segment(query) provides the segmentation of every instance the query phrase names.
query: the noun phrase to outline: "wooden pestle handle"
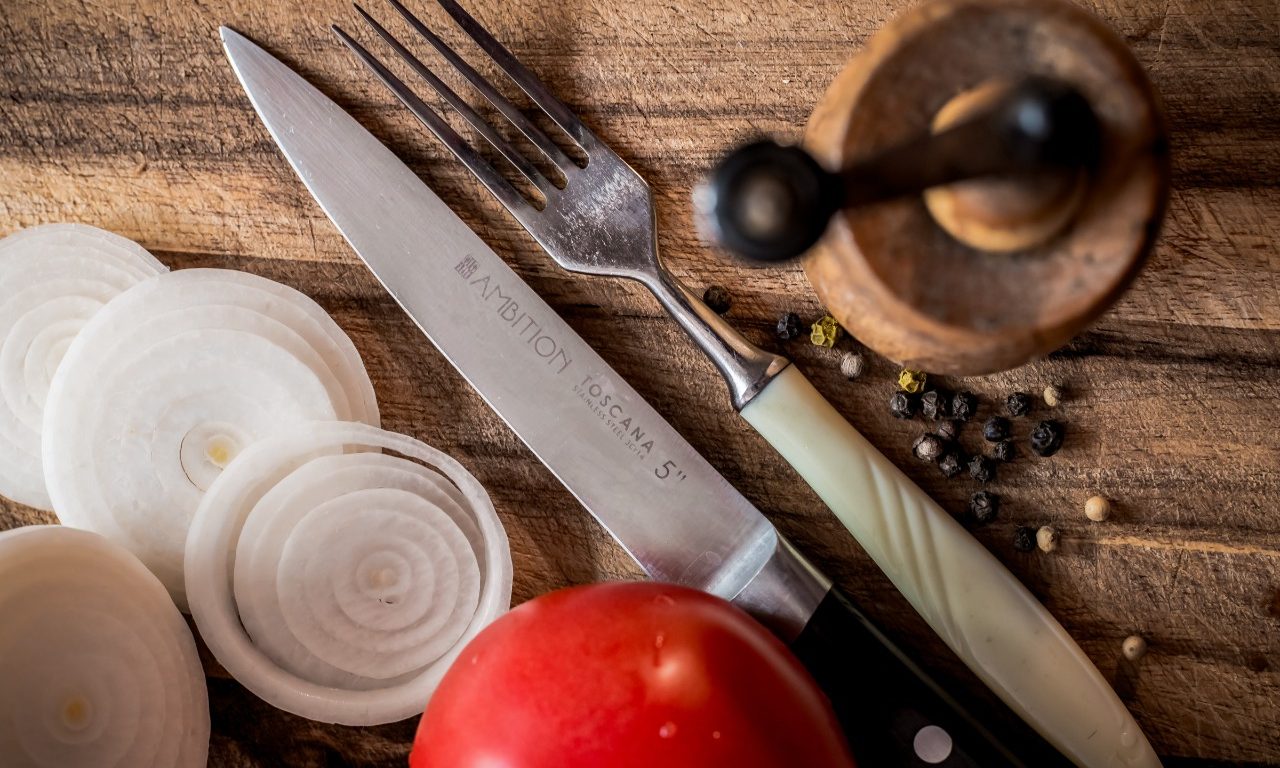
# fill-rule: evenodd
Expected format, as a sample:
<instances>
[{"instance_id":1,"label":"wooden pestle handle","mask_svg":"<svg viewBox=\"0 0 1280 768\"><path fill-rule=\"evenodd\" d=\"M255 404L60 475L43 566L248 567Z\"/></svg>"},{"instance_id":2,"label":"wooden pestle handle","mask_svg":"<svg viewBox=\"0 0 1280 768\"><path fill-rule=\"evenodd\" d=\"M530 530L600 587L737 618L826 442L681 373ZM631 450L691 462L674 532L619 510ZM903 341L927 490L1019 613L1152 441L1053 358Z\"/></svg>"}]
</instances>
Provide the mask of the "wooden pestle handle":
<instances>
[{"instance_id":1,"label":"wooden pestle handle","mask_svg":"<svg viewBox=\"0 0 1280 768\"><path fill-rule=\"evenodd\" d=\"M834 172L825 169L802 149L764 141L747 145L728 154L712 173L704 215L709 217L712 231L724 247L749 261L779 261L794 258L808 250L824 233L829 219L839 209L867 205L960 181L984 177L1022 175L1054 168L1079 169L1095 165L1101 152L1101 129L1092 109L1080 92L1056 80L1031 76L1016 84L985 110L942 132L921 135Z\"/></svg>"}]
</instances>

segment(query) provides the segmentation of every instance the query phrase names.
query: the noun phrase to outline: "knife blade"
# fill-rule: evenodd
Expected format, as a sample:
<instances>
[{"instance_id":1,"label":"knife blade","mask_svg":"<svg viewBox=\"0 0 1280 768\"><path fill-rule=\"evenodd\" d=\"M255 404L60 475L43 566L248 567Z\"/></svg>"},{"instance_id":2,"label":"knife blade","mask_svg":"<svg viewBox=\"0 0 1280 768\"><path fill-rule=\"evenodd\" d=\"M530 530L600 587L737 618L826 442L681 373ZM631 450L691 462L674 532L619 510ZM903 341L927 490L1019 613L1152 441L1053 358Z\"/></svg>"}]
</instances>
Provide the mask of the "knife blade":
<instances>
[{"instance_id":1,"label":"knife blade","mask_svg":"<svg viewBox=\"0 0 1280 768\"><path fill-rule=\"evenodd\" d=\"M709 464L406 166L358 122L285 65L241 35L223 27L223 46L252 104L294 170L344 237L413 321L516 434L654 579L684 584L733 600L791 644L832 699L856 754L865 764L896 766L919 765L918 749L944 749L934 764L946 766L1060 765L1062 757L1024 726L995 737L914 663L780 536L769 521ZM1004 722L1018 722L1006 711Z\"/></svg>"}]
</instances>

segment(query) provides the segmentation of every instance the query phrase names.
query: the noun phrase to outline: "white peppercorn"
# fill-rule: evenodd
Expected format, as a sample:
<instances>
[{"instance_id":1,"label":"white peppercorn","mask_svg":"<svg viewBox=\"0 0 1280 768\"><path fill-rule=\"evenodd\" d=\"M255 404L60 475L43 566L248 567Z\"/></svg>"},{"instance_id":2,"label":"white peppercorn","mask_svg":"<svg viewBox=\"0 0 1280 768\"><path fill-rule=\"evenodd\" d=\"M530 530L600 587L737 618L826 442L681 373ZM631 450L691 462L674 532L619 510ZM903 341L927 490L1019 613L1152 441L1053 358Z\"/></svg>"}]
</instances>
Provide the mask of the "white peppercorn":
<instances>
[{"instance_id":1,"label":"white peppercorn","mask_svg":"<svg viewBox=\"0 0 1280 768\"><path fill-rule=\"evenodd\" d=\"M856 352L847 352L841 357L840 364L840 370L842 375L851 380L857 378L862 374L864 367L864 359L862 355Z\"/></svg>"},{"instance_id":2,"label":"white peppercorn","mask_svg":"<svg viewBox=\"0 0 1280 768\"><path fill-rule=\"evenodd\" d=\"M1059 534L1053 527L1045 525L1039 528L1036 534L1036 539L1037 545L1041 551L1048 553L1055 551L1058 547L1059 539Z\"/></svg>"},{"instance_id":3,"label":"white peppercorn","mask_svg":"<svg viewBox=\"0 0 1280 768\"><path fill-rule=\"evenodd\" d=\"M1087 500L1085 504L1085 511L1086 517L1092 521L1099 522L1105 521L1109 518L1111 511L1111 504L1106 498L1099 495L1095 495Z\"/></svg>"},{"instance_id":4,"label":"white peppercorn","mask_svg":"<svg viewBox=\"0 0 1280 768\"><path fill-rule=\"evenodd\" d=\"M1147 650L1147 642L1142 636L1134 634L1125 639L1122 644L1122 652L1125 658L1131 661L1135 661L1144 656Z\"/></svg>"}]
</instances>

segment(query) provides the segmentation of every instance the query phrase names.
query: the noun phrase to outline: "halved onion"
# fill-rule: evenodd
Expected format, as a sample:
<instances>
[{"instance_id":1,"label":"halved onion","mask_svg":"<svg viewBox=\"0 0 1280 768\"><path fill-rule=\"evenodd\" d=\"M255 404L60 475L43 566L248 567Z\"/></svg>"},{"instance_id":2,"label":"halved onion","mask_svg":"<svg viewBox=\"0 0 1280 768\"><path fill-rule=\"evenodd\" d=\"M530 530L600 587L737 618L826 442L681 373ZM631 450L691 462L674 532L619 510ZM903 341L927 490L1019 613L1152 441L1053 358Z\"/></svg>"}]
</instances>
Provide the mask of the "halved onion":
<instances>
[{"instance_id":1,"label":"halved onion","mask_svg":"<svg viewBox=\"0 0 1280 768\"><path fill-rule=\"evenodd\" d=\"M258 276L226 270L192 269L161 275L127 290L95 315L72 343L51 385L44 421L44 464L49 494L62 523L99 532L134 552L164 583L180 608L186 609L182 564L187 527L205 491L242 447L287 425L308 420L340 419L378 424L378 411L371 382L351 340L316 303L297 291Z\"/></svg>"},{"instance_id":2,"label":"halved onion","mask_svg":"<svg viewBox=\"0 0 1280 768\"><path fill-rule=\"evenodd\" d=\"M186 580L191 609L202 637L219 661L241 684L278 708L316 720L357 726L390 722L418 714L466 642L510 606L512 567L506 534L482 485L455 460L413 438L354 423L329 422L301 425L249 446L212 484L192 522L186 548Z\"/></svg>"},{"instance_id":3,"label":"halved onion","mask_svg":"<svg viewBox=\"0 0 1280 768\"><path fill-rule=\"evenodd\" d=\"M141 281L168 270L139 244L106 231L81 224L50 224L26 229L0 240L0 495L37 509L52 510L41 462L41 435L44 406L51 379L71 341L94 313L113 297Z\"/></svg>"},{"instance_id":4,"label":"halved onion","mask_svg":"<svg viewBox=\"0 0 1280 768\"><path fill-rule=\"evenodd\" d=\"M9 768L92 768L110 766L173 768L204 767L211 733L205 677L190 630L159 581L132 554L95 533L58 526L30 526L0 533L0 708L0 763Z\"/></svg>"}]
</instances>

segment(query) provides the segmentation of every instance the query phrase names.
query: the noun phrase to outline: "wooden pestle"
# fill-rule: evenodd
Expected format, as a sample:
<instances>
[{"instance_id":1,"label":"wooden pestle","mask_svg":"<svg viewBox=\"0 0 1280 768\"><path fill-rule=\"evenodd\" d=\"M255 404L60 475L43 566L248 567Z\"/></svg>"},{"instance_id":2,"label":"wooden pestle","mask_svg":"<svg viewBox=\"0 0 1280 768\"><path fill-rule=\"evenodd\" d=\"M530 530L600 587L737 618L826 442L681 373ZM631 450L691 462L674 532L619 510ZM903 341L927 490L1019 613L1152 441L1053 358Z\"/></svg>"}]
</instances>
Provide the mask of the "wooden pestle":
<instances>
[{"instance_id":1,"label":"wooden pestle","mask_svg":"<svg viewBox=\"0 0 1280 768\"><path fill-rule=\"evenodd\" d=\"M1078 203L1085 178L1097 162L1101 137L1096 117L1083 97L1065 84L1033 76L1013 86L995 82L961 94L939 111L933 130L836 171L827 171L800 149L763 141L741 147L724 158L711 175L708 211L720 242L739 256L752 261L781 261L799 256L818 241L831 217L840 209L874 204L904 195L924 193L936 219L955 236L980 249L1013 250L1041 242L1061 229ZM956 183L979 179L994 183L973 186Z\"/></svg>"}]
</instances>

